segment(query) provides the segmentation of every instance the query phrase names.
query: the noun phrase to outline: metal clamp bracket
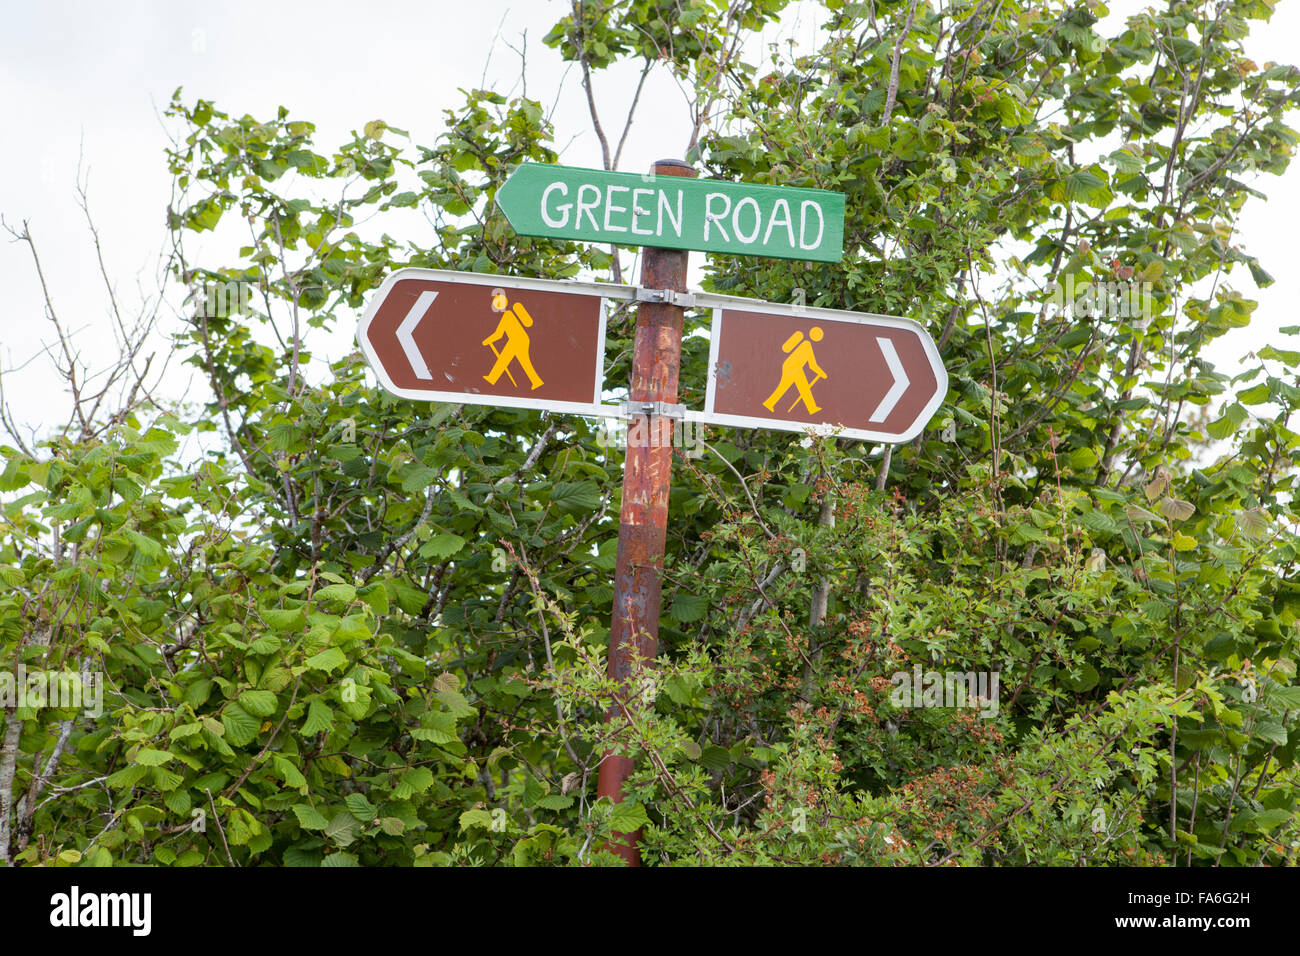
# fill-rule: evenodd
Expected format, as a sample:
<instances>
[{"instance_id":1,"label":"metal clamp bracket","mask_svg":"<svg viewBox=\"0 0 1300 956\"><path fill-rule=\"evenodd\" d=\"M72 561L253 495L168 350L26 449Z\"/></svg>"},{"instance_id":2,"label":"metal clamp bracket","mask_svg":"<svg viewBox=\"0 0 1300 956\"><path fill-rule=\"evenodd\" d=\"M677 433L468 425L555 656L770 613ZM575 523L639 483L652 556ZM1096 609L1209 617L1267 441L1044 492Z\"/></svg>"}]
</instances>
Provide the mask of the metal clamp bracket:
<instances>
[{"instance_id":1,"label":"metal clamp bracket","mask_svg":"<svg viewBox=\"0 0 1300 956\"><path fill-rule=\"evenodd\" d=\"M694 308L696 303L695 294L663 289L651 289L636 287L635 300L641 302L659 303L673 305L684 308Z\"/></svg>"},{"instance_id":2,"label":"metal clamp bracket","mask_svg":"<svg viewBox=\"0 0 1300 956\"><path fill-rule=\"evenodd\" d=\"M657 401L651 402L644 402L622 401L620 405L623 418L630 418L641 415L674 419L684 419L687 410L684 404L674 404Z\"/></svg>"}]
</instances>

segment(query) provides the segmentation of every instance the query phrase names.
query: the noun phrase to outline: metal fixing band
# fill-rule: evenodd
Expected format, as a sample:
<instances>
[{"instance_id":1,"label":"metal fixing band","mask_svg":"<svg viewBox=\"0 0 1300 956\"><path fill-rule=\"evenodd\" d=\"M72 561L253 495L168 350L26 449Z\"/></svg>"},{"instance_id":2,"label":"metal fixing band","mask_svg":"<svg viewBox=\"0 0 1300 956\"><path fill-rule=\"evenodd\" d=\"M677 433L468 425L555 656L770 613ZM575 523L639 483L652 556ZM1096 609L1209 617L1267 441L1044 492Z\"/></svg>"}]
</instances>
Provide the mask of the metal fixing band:
<instances>
[{"instance_id":1,"label":"metal fixing band","mask_svg":"<svg viewBox=\"0 0 1300 956\"><path fill-rule=\"evenodd\" d=\"M651 289L636 287L635 301L667 304L685 308L695 308L696 298L694 294L672 290L660 289Z\"/></svg>"},{"instance_id":2,"label":"metal fixing band","mask_svg":"<svg viewBox=\"0 0 1300 956\"><path fill-rule=\"evenodd\" d=\"M674 419L683 419L688 411L683 404L674 404L657 401L649 402L622 401L621 406L623 418L630 418L641 415Z\"/></svg>"}]
</instances>

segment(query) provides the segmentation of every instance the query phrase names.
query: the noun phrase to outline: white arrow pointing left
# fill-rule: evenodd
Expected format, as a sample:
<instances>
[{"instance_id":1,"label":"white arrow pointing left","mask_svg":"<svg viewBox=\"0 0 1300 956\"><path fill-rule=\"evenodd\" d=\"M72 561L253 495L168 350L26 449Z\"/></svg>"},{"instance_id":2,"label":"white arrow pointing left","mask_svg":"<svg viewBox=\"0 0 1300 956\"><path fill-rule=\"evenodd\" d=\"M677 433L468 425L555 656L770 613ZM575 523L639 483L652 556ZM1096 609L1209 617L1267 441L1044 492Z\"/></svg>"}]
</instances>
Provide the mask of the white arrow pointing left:
<instances>
[{"instance_id":1,"label":"white arrow pointing left","mask_svg":"<svg viewBox=\"0 0 1300 956\"><path fill-rule=\"evenodd\" d=\"M439 294L435 291L425 291L420 294L415 303L397 329L396 336L404 351L413 370L417 377L431 380L433 377L417 347L413 337L414 330Z\"/></svg>"},{"instance_id":2,"label":"white arrow pointing left","mask_svg":"<svg viewBox=\"0 0 1300 956\"><path fill-rule=\"evenodd\" d=\"M871 422L884 422L910 386L910 381L898 356L893 342L888 338L878 337L877 341L894 380L891 387L870 417Z\"/></svg>"}]
</instances>

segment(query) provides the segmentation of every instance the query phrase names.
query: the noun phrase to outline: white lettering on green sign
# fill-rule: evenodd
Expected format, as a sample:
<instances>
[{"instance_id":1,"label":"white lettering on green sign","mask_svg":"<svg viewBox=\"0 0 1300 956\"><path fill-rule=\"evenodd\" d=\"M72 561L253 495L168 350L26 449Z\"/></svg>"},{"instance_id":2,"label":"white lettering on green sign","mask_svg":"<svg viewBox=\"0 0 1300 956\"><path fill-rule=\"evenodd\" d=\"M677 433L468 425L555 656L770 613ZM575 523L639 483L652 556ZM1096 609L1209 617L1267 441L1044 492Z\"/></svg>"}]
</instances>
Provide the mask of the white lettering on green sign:
<instances>
[{"instance_id":1,"label":"white lettering on green sign","mask_svg":"<svg viewBox=\"0 0 1300 956\"><path fill-rule=\"evenodd\" d=\"M665 223L675 237L682 238L683 212L683 192L679 189L674 191L607 185L603 195L597 186L585 183L579 187L576 201L565 201L569 192L567 184L556 180L548 185L541 195L540 216L546 226L556 229L569 227L571 216L575 227L580 228L584 215L591 229L607 233L633 233L638 235L659 237L666 236ZM615 194L632 192L631 207L615 203ZM649 206L641 204L641 196L652 197L657 195L658 200ZM655 228L645 228L644 219L655 216ZM603 215L599 220L595 214L603 209Z\"/></svg>"},{"instance_id":2,"label":"white lettering on green sign","mask_svg":"<svg viewBox=\"0 0 1300 956\"><path fill-rule=\"evenodd\" d=\"M744 184L666 176L657 177L526 163L500 189L496 199L517 232L524 235L825 261L836 261L842 252L844 199L841 194L813 189Z\"/></svg>"}]
</instances>

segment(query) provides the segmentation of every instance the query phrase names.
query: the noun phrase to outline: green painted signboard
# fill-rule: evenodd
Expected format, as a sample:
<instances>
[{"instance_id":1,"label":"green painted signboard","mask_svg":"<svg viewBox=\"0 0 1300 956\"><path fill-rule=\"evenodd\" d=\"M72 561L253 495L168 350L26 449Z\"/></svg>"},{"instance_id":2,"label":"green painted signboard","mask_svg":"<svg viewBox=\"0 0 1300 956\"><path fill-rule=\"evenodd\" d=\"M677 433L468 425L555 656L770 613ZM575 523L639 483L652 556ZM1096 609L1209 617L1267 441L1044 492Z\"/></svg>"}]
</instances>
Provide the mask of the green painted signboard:
<instances>
[{"instance_id":1,"label":"green painted signboard","mask_svg":"<svg viewBox=\"0 0 1300 956\"><path fill-rule=\"evenodd\" d=\"M614 172L541 164L520 165L497 192L497 202L515 231L521 235L664 248L819 261L837 261L842 257L845 199L843 194L823 190L748 184L670 176Z\"/></svg>"}]
</instances>

